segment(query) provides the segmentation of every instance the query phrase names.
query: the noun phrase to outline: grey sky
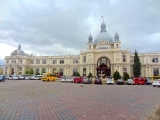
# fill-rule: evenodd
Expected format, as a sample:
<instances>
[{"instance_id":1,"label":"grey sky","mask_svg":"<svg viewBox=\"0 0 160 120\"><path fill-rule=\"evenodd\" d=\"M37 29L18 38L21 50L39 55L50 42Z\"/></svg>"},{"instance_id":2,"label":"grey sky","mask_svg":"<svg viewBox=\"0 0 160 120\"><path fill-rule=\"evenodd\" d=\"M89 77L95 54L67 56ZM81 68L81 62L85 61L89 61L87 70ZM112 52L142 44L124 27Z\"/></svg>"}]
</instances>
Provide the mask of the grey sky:
<instances>
[{"instance_id":1,"label":"grey sky","mask_svg":"<svg viewBox=\"0 0 160 120\"><path fill-rule=\"evenodd\" d=\"M129 48L132 54L136 48L138 53L151 52L160 52L160 1L158 0L94 0L30 0L0 0L0 45L1 49L0 56L0 66L4 61L4 57L10 55L11 52L18 47L18 44L21 44L23 50L28 54L33 53L39 55L59 55L76 54L78 55L80 50L86 51L86 44L88 41L88 37L90 32L94 38L100 31L100 26L102 22L102 15L106 24L106 31L114 37L115 32L117 31L120 37L120 40L122 45L122 49L126 49Z\"/></svg>"}]
</instances>

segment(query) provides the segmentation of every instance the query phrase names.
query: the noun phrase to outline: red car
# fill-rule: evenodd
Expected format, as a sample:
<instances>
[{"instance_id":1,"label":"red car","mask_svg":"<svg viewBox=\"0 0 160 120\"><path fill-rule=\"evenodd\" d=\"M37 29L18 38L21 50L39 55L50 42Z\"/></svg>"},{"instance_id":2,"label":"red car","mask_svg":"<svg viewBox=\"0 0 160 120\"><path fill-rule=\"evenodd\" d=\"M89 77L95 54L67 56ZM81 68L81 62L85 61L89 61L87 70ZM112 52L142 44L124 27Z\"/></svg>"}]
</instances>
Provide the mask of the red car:
<instances>
[{"instance_id":1,"label":"red car","mask_svg":"<svg viewBox=\"0 0 160 120\"><path fill-rule=\"evenodd\" d=\"M134 77L134 84L137 85L135 84L140 85L144 85L145 83L145 79L144 78L140 78L136 77L135 79Z\"/></svg>"},{"instance_id":2,"label":"red car","mask_svg":"<svg viewBox=\"0 0 160 120\"><path fill-rule=\"evenodd\" d=\"M74 83L83 83L83 78L79 76L75 76L74 79Z\"/></svg>"}]
</instances>

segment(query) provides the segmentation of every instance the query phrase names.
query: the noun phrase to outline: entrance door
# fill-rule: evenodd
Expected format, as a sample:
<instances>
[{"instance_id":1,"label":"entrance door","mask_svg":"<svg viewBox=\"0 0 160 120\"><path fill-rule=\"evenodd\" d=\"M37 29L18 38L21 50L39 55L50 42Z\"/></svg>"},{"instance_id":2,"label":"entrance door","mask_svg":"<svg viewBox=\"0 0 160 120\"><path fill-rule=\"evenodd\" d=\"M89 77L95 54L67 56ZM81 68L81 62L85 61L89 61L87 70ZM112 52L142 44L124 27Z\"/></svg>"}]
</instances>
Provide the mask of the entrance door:
<instances>
[{"instance_id":1,"label":"entrance door","mask_svg":"<svg viewBox=\"0 0 160 120\"><path fill-rule=\"evenodd\" d=\"M14 68L12 68L11 75L15 74L14 73Z\"/></svg>"},{"instance_id":2,"label":"entrance door","mask_svg":"<svg viewBox=\"0 0 160 120\"><path fill-rule=\"evenodd\" d=\"M111 64L109 59L105 57L100 58L97 62L97 66L96 71L97 69L97 75L102 74L105 76L103 77L110 76L111 76Z\"/></svg>"}]
</instances>

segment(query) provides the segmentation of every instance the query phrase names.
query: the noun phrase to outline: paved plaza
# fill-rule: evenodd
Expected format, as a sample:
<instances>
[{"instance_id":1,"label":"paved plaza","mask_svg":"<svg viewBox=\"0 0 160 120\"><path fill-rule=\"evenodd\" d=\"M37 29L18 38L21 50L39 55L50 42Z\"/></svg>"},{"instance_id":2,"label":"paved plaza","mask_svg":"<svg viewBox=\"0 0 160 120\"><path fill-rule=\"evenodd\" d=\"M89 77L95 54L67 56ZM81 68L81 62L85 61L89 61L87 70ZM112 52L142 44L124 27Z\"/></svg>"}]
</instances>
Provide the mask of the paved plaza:
<instances>
[{"instance_id":1,"label":"paved plaza","mask_svg":"<svg viewBox=\"0 0 160 120\"><path fill-rule=\"evenodd\" d=\"M0 120L144 120L154 114L156 108L160 103L160 87L155 88L150 85L107 85L105 84L101 85L87 84L65 83L61 83L60 81L50 82L43 82L40 80L6 80L6 82L0 82Z\"/></svg>"}]
</instances>

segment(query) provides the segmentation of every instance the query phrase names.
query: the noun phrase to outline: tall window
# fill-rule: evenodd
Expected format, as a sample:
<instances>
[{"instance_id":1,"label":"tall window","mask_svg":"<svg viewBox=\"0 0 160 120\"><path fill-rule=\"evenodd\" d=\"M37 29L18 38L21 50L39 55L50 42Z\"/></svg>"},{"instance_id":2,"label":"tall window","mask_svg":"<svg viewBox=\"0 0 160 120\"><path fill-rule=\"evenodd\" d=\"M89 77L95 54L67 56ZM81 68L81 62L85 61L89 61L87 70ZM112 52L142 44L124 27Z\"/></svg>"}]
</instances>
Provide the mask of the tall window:
<instances>
[{"instance_id":1,"label":"tall window","mask_svg":"<svg viewBox=\"0 0 160 120\"><path fill-rule=\"evenodd\" d=\"M60 64L64 64L64 60L60 60Z\"/></svg>"},{"instance_id":2,"label":"tall window","mask_svg":"<svg viewBox=\"0 0 160 120\"><path fill-rule=\"evenodd\" d=\"M36 69L36 73L39 73L39 69Z\"/></svg>"},{"instance_id":3,"label":"tall window","mask_svg":"<svg viewBox=\"0 0 160 120\"><path fill-rule=\"evenodd\" d=\"M46 64L46 60L42 60L42 64Z\"/></svg>"},{"instance_id":4,"label":"tall window","mask_svg":"<svg viewBox=\"0 0 160 120\"><path fill-rule=\"evenodd\" d=\"M53 64L57 64L57 60L53 60Z\"/></svg>"},{"instance_id":5,"label":"tall window","mask_svg":"<svg viewBox=\"0 0 160 120\"><path fill-rule=\"evenodd\" d=\"M86 68L83 68L83 76L86 76Z\"/></svg>"},{"instance_id":6,"label":"tall window","mask_svg":"<svg viewBox=\"0 0 160 120\"><path fill-rule=\"evenodd\" d=\"M123 62L126 62L126 57L127 56L123 55Z\"/></svg>"},{"instance_id":7,"label":"tall window","mask_svg":"<svg viewBox=\"0 0 160 120\"><path fill-rule=\"evenodd\" d=\"M22 67L19 67L19 71L22 71Z\"/></svg>"},{"instance_id":8,"label":"tall window","mask_svg":"<svg viewBox=\"0 0 160 120\"><path fill-rule=\"evenodd\" d=\"M123 68L123 73L127 72L127 68Z\"/></svg>"},{"instance_id":9,"label":"tall window","mask_svg":"<svg viewBox=\"0 0 160 120\"><path fill-rule=\"evenodd\" d=\"M22 63L22 60L20 60L20 63Z\"/></svg>"},{"instance_id":10,"label":"tall window","mask_svg":"<svg viewBox=\"0 0 160 120\"><path fill-rule=\"evenodd\" d=\"M40 64L40 60L36 60L36 64Z\"/></svg>"},{"instance_id":11,"label":"tall window","mask_svg":"<svg viewBox=\"0 0 160 120\"><path fill-rule=\"evenodd\" d=\"M30 64L34 64L34 60L30 60Z\"/></svg>"},{"instance_id":12,"label":"tall window","mask_svg":"<svg viewBox=\"0 0 160 120\"><path fill-rule=\"evenodd\" d=\"M42 69L42 73L45 73L46 71L46 69Z\"/></svg>"},{"instance_id":13,"label":"tall window","mask_svg":"<svg viewBox=\"0 0 160 120\"><path fill-rule=\"evenodd\" d=\"M74 59L73 62L74 64L78 63L78 60Z\"/></svg>"},{"instance_id":14,"label":"tall window","mask_svg":"<svg viewBox=\"0 0 160 120\"><path fill-rule=\"evenodd\" d=\"M8 69L8 67L6 67L5 70L6 72Z\"/></svg>"},{"instance_id":15,"label":"tall window","mask_svg":"<svg viewBox=\"0 0 160 120\"><path fill-rule=\"evenodd\" d=\"M86 56L83 56L83 62L86 63Z\"/></svg>"},{"instance_id":16,"label":"tall window","mask_svg":"<svg viewBox=\"0 0 160 120\"><path fill-rule=\"evenodd\" d=\"M63 75L63 69L60 69L60 75Z\"/></svg>"},{"instance_id":17,"label":"tall window","mask_svg":"<svg viewBox=\"0 0 160 120\"><path fill-rule=\"evenodd\" d=\"M52 72L55 72L57 70L55 69L54 68Z\"/></svg>"},{"instance_id":18,"label":"tall window","mask_svg":"<svg viewBox=\"0 0 160 120\"><path fill-rule=\"evenodd\" d=\"M157 63L158 62L158 58L152 58L152 62Z\"/></svg>"},{"instance_id":19,"label":"tall window","mask_svg":"<svg viewBox=\"0 0 160 120\"><path fill-rule=\"evenodd\" d=\"M16 63L16 60L12 60L12 63Z\"/></svg>"},{"instance_id":20,"label":"tall window","mask_svg":"<svg viewBox=\"0 0 160 120\"><path fill-rule=\"evenodd\" d=\"M77 69L75 67L73 70L73 74L77 72Z\"/></svg>"},{"instance_id":21,"label":"tall window","mask_svg":"<svg viewBox=\"0 0 160 120\"><path fill-rule=\"evenodd\" d=\"M153 71L153 75L155 76L159 76L159 69L158 68L154 68Z\"/></svg>"}]
</instances>

